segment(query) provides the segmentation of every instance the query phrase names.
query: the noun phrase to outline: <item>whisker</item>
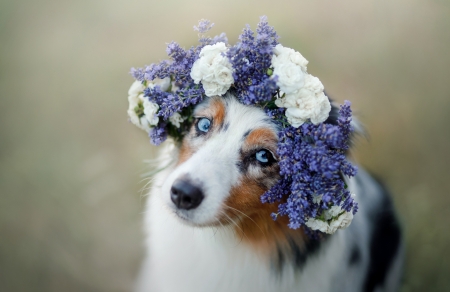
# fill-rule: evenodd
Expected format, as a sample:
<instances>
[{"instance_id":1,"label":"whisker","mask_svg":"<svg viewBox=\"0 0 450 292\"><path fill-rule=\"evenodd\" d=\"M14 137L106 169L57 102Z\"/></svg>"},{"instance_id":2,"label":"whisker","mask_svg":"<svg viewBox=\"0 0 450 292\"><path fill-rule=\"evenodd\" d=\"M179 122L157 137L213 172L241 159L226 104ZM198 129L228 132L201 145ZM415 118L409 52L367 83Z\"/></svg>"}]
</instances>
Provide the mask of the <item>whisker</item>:
<instances>
[{"instance_id":1,"label":"whisker","mask_svg":"<svg viewBox=\"0 0 450 292\"><path fill-rule=\"evenodd\" d=\"M249 216L243 212L237 209L232 207L225 204L224 203L224 207L228 208L232 211L236 211L243 215L252 221L258 228L261 232L265 238L267 241L268 239L267 234L263 231L261 227Z\"/></svg>"},{"instance_id":2,"label":"whisker","mask_svg":"<svg viewBox=\"0 0 450 292\"><path fill-rule=\"evenodd\" d=\"M239 243L242 242L243 238L244 235L248 240L248 238L243 229L229 216L224 212L222 211L221 213L227 217L235 226L241 230L242 236Z\"/></svg>"}]
</instances>

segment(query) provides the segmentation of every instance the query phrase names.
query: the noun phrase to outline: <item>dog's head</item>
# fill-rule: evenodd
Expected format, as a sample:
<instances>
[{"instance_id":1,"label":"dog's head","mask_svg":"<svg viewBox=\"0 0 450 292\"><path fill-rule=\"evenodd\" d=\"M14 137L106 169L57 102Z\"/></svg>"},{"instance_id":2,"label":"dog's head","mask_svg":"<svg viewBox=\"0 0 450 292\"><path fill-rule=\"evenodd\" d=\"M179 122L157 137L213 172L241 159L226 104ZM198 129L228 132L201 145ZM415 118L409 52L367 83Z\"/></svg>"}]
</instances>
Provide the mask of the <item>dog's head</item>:
<instances>
[{"instance_id":1,"label":"dog's head","mask_svg":"<svg viewBox=\"0 0 450 292\"><path fill-rule=\"evenodd\" d=\"M270 214L277 211L276 204L262 204L259 198L276 183L279 178L278 158L276 152L278 140L277 127L260 107L242 105L233 95L229 94L224 97L207 98L195 108L194 113L195 120L182 142L176 167L165 180L161 194L166 205L173 212L183 221L193 226L216 226L231 224L238 227L241 231L250 225L265 229L263 233L272 232L276 228L287 225L287 221L281 218L274 223L271 219ZM325 122L335 124L338 116L338 107L332 106L329 119ZM278 227L269 225L275 223Z\"/></svg>"},{"instance_id":2,"label":"dog's head","mask_svg":"<svg viewBox=\"0 0 450 292\"><path fill-rule=\"evenodd\" d=\"M162 194L166 205L184 221L197 226L204 226L231 223L234 217L250 216L261 208L260 196L272 186L279 179L279 170L276 153L277 145L277 129L275 125L262 109L252 106L247 106L239 103L232 95L224 97L208 98L196 107L194 111L195 120L190 129L189 133L183 139L177 164L174 170L164 182Z\"/></svg>"}]
</instances>

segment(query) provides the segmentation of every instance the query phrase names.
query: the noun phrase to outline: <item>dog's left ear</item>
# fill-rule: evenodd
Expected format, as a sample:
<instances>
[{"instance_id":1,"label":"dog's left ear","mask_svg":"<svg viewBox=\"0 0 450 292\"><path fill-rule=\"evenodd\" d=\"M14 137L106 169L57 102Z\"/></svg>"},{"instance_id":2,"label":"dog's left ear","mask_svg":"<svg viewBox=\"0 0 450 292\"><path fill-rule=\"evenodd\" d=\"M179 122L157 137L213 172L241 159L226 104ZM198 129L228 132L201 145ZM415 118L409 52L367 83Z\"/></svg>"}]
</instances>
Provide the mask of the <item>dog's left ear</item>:
<instances>
[{"instance_id":1,"label":"dog's left ear","mask_svg":"<svg viewBox=\"0 0 450 292\"><path fill-rule=\"evenodd\" d=\"M325 122L327 124L337 125L338 124L339 112L339 105L331 99L329 97L329 99L331 106L331 110L329 114L329 116Z\"/></svg>"}]
</instances>

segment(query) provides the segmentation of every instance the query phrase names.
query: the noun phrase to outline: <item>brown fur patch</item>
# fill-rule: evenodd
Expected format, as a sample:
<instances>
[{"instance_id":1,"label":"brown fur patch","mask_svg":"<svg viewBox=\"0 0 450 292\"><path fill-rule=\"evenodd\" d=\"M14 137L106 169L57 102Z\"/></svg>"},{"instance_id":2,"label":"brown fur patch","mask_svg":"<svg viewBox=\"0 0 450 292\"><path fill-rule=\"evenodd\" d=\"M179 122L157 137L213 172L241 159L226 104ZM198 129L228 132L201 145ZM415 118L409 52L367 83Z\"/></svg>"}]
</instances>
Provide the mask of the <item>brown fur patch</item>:
<instances>
[{"instance_id":1,"label":"brown fur patch","mask_svg":"<svg viewBox=\"0 0 450 292\"><path fill-rule=\"evenodd\" d=\"M213 125L217 128L222 127L225 118L226 112L226 108L223 102L220 98L214 98L212 100L209 108L211 109L213 118Z\"/></svg>"},{"instance_id":2,"label":"brown fur patch","mask_svg":"<svg viewBox=\"0 0 450 292\"><path fill-rule=\"evenodd\" d=\"M270 214L277 211L277 204L261 203L260 196L267 190L259 185L255 180L245 177L238 186L232 188L228 200L225 202L224 211L226 215L221 221L225 223L229 223L233 226L236 236L246 243L263 253L270 253L275 248L279 247L285 250L291 249L289 241L295 242L297 246L303 247L305 243L306 237L302 230L293 230L288 227L288 218L285 216L279 218L275 221L271 218Z\"/></svg>"},{"instance_id":3,"label":"brown fur patch","mask_svg":"<svg viewBox=\"0 0 450 292\"><path fill-rule=\"evenodd\" d=\"M244 148L251 148L257 146L264 146L268 148L274 153L276 149L278 139L276 134L273 129L267 128L260 128L253 130L246 138L244 144Z\"/></svg>"},{"instance_id":4,"label":"brown fur patch","mask_svg":"<svg viewBox=\"0 0 450 292\"><path fill-rule=\"evenodd\" d=\"M190 146L188 140L187 142L187 138L186 137L182 143L179 153L177 164L178 165L182 164L184 162L190 158L193 154L194 152L192 148Z\"/></svg>"},{"instance_id":5,"label":"brown fur patch","mask_svg":"<svg viewBox=\"0 0 450 292\"><path fill-rule=\"evenodd\" d=\"M225 201L223 210L227 216L222 217L222 222L227 222L233 225L234 230L237 237L242 238L242 241L250 245L254 248L264 253L269 254L276 248L280 248L287 251L291 249L290 245L294 243L301 248L305 246L306 237L303 230L293 230L288 227L288 218L285 216L281 217L274 221L270 215L278 210L277 204L261 203L260 198L276 180L279 172L279 168L277 164L268 167L262 168L260 174L255 177L251 176L247 173L241 180L240 184L233 187L227 200ZM246 138L243 145L243 149L244 153L256 148L265 148L270 150L275 153L278 139L275 131L269 128L259 128L252 131ZM264 183L271 180L270 184Z\"/></svg>"}]
</instances>

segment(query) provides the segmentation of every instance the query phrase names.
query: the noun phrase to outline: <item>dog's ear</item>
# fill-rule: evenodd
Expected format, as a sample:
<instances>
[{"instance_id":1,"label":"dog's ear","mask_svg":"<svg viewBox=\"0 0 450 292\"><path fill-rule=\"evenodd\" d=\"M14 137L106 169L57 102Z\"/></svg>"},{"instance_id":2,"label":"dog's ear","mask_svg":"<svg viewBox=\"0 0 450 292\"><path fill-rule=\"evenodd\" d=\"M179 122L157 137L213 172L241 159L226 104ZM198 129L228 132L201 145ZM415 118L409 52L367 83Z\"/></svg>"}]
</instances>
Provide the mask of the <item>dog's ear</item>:
<instances>
[{"instance_id":1,"label":"dog's ear","mask_svg":"<svg viewBox=\"0 0 450 292\"><path fill-rule=\"evenodd\" d=\"M338 124L339 112L339 108L338 104L331 99L329 97L329 99L331 106L331 110L329 114L329 116L325 122L327 124L337 125Z\"/></svg>"},{"instance_id":2,"label":"dog's ear","mask_svg":"<svg viewBox=\"0 0 450 292\"><path fill-rule=\"evenodd\" d=\"M327 124L337 125L338 124L339 112L340 108L338 103L337 103L330 98L329 99L331 106L331 110L328 119L324 122ZM357 116L353 115L351 124L352 124L354 131L350 141L352 145L356 135L361 136L368 138L367 137L364 127L356 117Z\"/></svg>"}]
</instances>

